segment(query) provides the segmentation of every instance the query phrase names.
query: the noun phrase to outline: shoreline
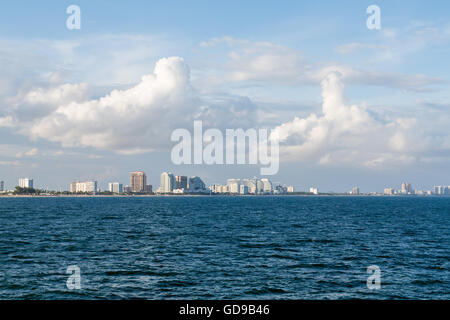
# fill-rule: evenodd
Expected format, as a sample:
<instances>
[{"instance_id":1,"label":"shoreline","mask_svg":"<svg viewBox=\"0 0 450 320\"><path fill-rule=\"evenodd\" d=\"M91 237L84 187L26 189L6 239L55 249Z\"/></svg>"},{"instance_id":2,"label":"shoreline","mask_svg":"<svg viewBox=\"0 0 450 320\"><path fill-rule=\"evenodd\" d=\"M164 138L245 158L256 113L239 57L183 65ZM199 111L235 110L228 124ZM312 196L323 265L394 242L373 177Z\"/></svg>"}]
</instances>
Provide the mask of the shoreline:
<instances>
[{"instance_id":1,"label":"shoreline","mask_svg":"<svg viewBox=\"0 0 450 320\"><path fill-rule=\"evenodd\" d=\"M0 195L0 199L3 198L134 198L157 197L228 197L357 197L379 197L400 198L409 197L430 198L441 198L450 197L447 195L394 195L372 194L350 195L352 194L282 194L276 195L272 194L262 195L248 194L244 195L238 194L167 194L158 195L156 194L140 195L29 195L23 194L13 195L9 194L7 195Z\"/></svg>"}]
</instances>

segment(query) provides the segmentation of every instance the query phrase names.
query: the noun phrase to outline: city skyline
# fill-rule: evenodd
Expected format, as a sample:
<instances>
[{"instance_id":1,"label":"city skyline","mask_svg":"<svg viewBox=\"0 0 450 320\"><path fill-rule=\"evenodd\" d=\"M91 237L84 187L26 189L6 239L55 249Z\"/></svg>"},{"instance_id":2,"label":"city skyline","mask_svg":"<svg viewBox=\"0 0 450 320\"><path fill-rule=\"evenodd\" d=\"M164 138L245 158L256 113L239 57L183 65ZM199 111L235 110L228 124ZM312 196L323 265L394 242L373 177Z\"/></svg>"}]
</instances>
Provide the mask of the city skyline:
<instances>
[{"instance_id":1,"label":"city skyline","mask_svg":"<svg viewBox=\"0 0 450 320\"><path fill-rule=\"evenodd\" d=\"M178 11L163 3L135 2L133 6L103 1L78 1L82 16L80 30L71 30L66 27L67 5L50 3L26 3L20 0L5 5L0 15L0 40L4 49L0 55L5 64L0 79L0 176L9 188L19 176L37 177L40 185L55 190L67 188L67 181L96 181L103 186L112 181L128 181L127 173L137 168L147 172L149 181L159 181L159 169L204 177L204 181L219 181L224 177L259 176L259 165L174 165L170 158L172 131L181 128L191 131L194 121L203 120L204 129L216 129L223 133L228 129L274 129L280 136L280 164L278 174L265 177L291 185L297 190L308 190L313 185L324 191L348 191L356 185L364 192L397 186L398 181L411 181L417 189L425 190L448 183L446 174L450 159L450 102L447 95L450 83L448 53L450 46L450 27L445 16L450 4L442 1L430 7L419 1L408 2L380 1L381 27L375 30L367 28L367 3L358 1L314 3L288 0L285 4L230 1L226 5L204 1L178 4ZM23 12L24 5L33 13Z\"/></svg>"},{"instance_id":2,"label":"city skyline","mask_svg":"<svg viewBox=\"0 0 450 320\"><path fill-rule=\"evenodd\" d=\"M161 173L159 188L153 189L153 184L147 184L146 172L142 171L134 171L129 173L130 177L130 185L125 185L120 182L108 182L107 187L102 189L96 180L91 180L82 182L78 181L72 182L67 189L54 190L47 188L38 187L34 185L34 179L28 178L19 178L18 183L15 187L30 189L67 192L74 193L92 193L108 191L115 194L128 193L146 193L163 194L167 193L180 194L188 194L193 192L206 193L211 192L215 193L242 194L274 194L295 193L326 194L333 193L338 194L363 195L450 195L450 185L433 185L433 187L426 189L414 189L410 182L401 182L399 189L387 186L382 190L372 190L361 192L359 186L353 186L350 191L329 190L325 191L315 185L305 189L296 189L294 186L272 181L266 178L227 178L225 184L215 183L206 183L198 176L193 176L189 177L182 175L174 175L173 173L165 171ZM4 181L0 179L0 192L11 192L15 189L5 187Z\"/></svg>"}]
</instances>

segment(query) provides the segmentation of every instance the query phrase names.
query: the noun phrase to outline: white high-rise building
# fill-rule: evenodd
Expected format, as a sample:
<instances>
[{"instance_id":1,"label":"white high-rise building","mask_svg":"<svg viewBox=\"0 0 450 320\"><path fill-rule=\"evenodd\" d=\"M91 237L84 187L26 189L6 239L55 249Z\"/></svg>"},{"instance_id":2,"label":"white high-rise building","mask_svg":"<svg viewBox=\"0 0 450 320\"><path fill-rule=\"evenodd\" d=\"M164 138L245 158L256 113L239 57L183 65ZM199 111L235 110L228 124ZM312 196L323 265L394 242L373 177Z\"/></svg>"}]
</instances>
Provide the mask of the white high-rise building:
<instances>
[{"instance_id":1,"label":"white high-rise building","mask_svg":"<svg viewBox=\"0 0 450 320\"><path fill-rule=\"evenodd\" d=\"M163 172L161 175L159 192L164 193L171 193L175 188L175 176L170 172Z\"/></svg>"},{"instance_id":2,"label":"white high-rise building","mask_svg":"<svg viewBox=\"0 0 450 320\"><path fill-rule=\"evenodd\" d=\"M318 195L319 193L318 188L312 187L309 189L309 192L315 195Z\"/></svg>"},{"instance_id":3,"label":"white high-rise building","mask_svg":"<svg viewBox=\"0 0 450 320\"><path fill-rule=\"evenodd\" d=\"M33 179L25 178L20 178L19 181L19 187L24 188L33 188Z\"/></svg>"},{"instance_id":4,"label":"white high-rise building","mask_svg":"<svg viewBox=\"0 0 450 320\"><path fill-rule=\"evenodd\" d=\"M97 192L97 181L88 181L86 182L73 182L70 186L70 192L72 193L76 193L80 192L85 193L93 193Z\"/></svg>"},{"instance_id":5,"label":"white high-rise building","mask_svg":"<svg viewBox=\"0 0 450 320\"><path fill-rule=\"evenodd\" d=\"M238 193L243 194L247 194L249 193L249 189L247 185L242 184L241 186L240 184L240 192Z\"/></svg>"},{"instance_id":6,"label":"white high-rise building","mask_svg":"<svg viewBox=\"0 0 450 320\"><path fill-rule=\"evenodd\" d=\"M265 178L264 177L261 181L263 185L263 193L269 194L272 193L273 189L272 183L269 179Z\"/></svg>"},{"instance_id":7,"label":"white high-rise building","mask_svg":"<svg viewBox=\"0 0 450 320\"><path fill-rule=\"evenodd\" d=\"M123 191L123 184L122 184L118 182L112 182L108 184L108 191L114 193L122 193Z\"/></svg>"},{"instance_id":8,"label":"white high-rise building","mask_svg":"<svg viewBox=\"0 0 450 320\"><path fill-rule=\"evenodd\" d=\"M251 179L243 179L240 188L243 186L246 186L248 190L247 189L247 193L256 194L257 192L257 184L255 180Z\"/></svg>"},{"instance_id":9,"label":"white high-rise building","mask_svg":"<svg viewBox=\"0 0 450 320\"><path fill-rule=\"evenodd\" d=\"M227 182L227 188L229 193L234 194L238 194L240 191L240 179L228 179Z\"/></svg>"}]
</instances>

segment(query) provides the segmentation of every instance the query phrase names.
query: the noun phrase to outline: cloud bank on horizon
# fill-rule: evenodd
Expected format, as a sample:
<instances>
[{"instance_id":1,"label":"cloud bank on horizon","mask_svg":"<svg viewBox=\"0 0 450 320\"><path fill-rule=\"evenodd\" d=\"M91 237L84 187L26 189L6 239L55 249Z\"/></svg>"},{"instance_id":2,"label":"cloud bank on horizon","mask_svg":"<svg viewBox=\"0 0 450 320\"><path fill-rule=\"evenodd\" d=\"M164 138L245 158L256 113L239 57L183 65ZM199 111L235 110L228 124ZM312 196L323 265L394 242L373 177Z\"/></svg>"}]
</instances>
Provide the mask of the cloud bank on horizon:
<instances>
[{"instance_id":1,"label":"cloud bank on horizon","mask_svg":"<svg viewBox=\"0 0 450 320\"><path fill-rule=\"evenodd\" d=\"M170 135L175 128L191 128L194 120L202 120L206 126L223 129L228 128L255 128L268 125L258 113L258 106L246 97L202 93L193 86L190 75L190 70L182 57L159 58L151 74L143 75L139 83L127 89L115 89L98 98L89 98L89 85L85 83L53 85L53 73L48 88L37 88L8 99L13 107L9 113L0 118L0 126L7 127L35 141L42 139L57 143L64 147L89 147L129 155L167 149L171 146ZM444 126L450 123L448 115L444 112L441 116L444 121L441 135L436 135L436 126L430 126L429 119L421 119L412 115L396 117L389 114L374 114L368 106L348 104L344 96L344 80L351 81L345 70L338 66L320 70L322 91L322 114L311 113L305 117L296 117L291 121L275 124L274 129L280 138L282 161L311 162L321 164L339 164L378 167L389 164L405 165L417 161L430 159L450 149L450 137ZM233 67L228 76L231 81L258 79L263 81L302 77L302 68L295 65L302 60L291 58L283 59L284 47L280 54L278 46L270 55L264 51L250 62L248 57L236 66L239 55L235 53L230 56ZM30 150L15 154L30 154ZM33 148L32 156L38 152ZM264 43L265 48L273 46Z\"/></svg>"}]
</instances>

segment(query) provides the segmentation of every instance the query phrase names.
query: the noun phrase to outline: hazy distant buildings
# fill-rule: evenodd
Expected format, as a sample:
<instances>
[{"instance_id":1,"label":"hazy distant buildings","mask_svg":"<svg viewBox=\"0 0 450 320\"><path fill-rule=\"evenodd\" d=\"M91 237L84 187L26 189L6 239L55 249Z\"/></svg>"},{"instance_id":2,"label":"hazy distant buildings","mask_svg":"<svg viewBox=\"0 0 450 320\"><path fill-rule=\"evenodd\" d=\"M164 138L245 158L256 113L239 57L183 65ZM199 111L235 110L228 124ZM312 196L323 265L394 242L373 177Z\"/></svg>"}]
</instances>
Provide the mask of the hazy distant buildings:
<instances>
[{"instance_id":1,"label":"hazy distant buildings","mask_svg":"<svg viewBox=\"0 0 450 320\"><path fill-rule=\"evenodd\" d=\"M247 188L247 193L256 194L257 192L257 180L255 179L242 179L241 181L240 188L240 192L238 192L242 194L241 189L242 186L246 186Z\"/></svg>"},{"instance_id":2,"label":"hazy distant buildings","mask_svg":"<svg viewBox=\"0 0 450 320\"><path fill-rule=\"evenodd\" d=\"M118 194L123 192L123 185L121 183L117 182L112 182L108 184L108 190L109 192Z\"/></svg>"},{"instance_id":3,"label":"hazy distant buildings","mask_svg":"<svg viewBox=\"0 0 450 320\"><path fill-rule=\"evenodd\" d=\"M240 179L228 179L227 182L227 188L229 193L234 194L238 194L240 191Z\"/></svg>"},{"instance_id":4,"label":"hazy distant buildings","mask_svg":"<svg viewBox=\"0 0 450 320\"><path fill-rule=\"evenodd\" d=\"M93 193L97 192L97 181L89 181L85 182L73 182L70 186L70 192L73 193Z\"/></svg>"},{"instance_id":5,"label":"hazy distant buildings","mask_svg":"<svg viewBox=\"0 0 450 320\"><path fill-rule=\"evenodd\" d=\"M385 188L384 191L384 195L393 195L395 194L395 190L392 188Z\"/></svg>"},{"instance_id":6,"label":"hazy distant buildings","mask_svg":"<svg viewBox=\"0 0 450 320\"><path fill-rule=\"evenodd\" d=\"M271 194L273 190L272 182L268 179L266 178L262 178L261 181L263 185L263 193L267 194Z\"/></svg>"},{"instance_id":7,"label":"hazy distant buildings","mask_svg":"<svg viewBox=\"0 0 450 320\"><path fill-rule=\"evenodd\" d=\"M228 193L228 187L225 185L213 184L215 185L212 185L208 188L214 193Z\"/></svg>"},{"instance_id":8,"label":"hazy distant buildings","mask_svg":"<svg viewBox=\"0 0 450 320\"><path fill-rule=\"evenodd\" d=\"M359 188L357 187L353 187L352 190L352 195L359 195L360 193Z\"/></svg>"},{"instance_id":9,"label":"hazy distant buildings","mask_svg":"<svg viewBox=\"0 0 450 320\"><path fill-rule=\"evenodd\" d=\"M206 190L206 186L205 184L200 177L196 176L192 176L194 177L189 178L188 184L188 188L189 192L203 192Z\"/></svg>"},{"instance_id":10,"label":"hazy distant buildings","mask_svg":"<svg viewBox=\"0 0 450 320\"><path fill-rule=\"evenodd\" d=\"M25 178L20 178L19 181L19 187L24 188L33 188L33 179Z\"/></svg>"},{"instance_id":11,"label":"hazy distant buildings","mask_svg":"<svg viewBox=\"0 0 450 320\"><path fill-rule=\"evenodd\" d=\"M287 189L287 193L294 193L294 187L292 186L288 186Z\"/></svg>"},{"instance_id":12,"label":"hazy distant buildings","mask_svg":"<svg viewBox=\"0 0 450 320\"><path fill-rule=\"evenodd\" d=\"M413 194L414 192L410 183L408 182L403 182L401 188L401 193L404 194Z\"/></svg>"},{"instance_id":13,"label":"hazy distant buildings","mask_svg":"<svg viewBox=\"0 0 450 320\"><path fill-rule=\"evenodd\" d=\"M4 181L0 181L0 192L3 192L4 190Z\"/></svg>"},{"instance_id":14,"label":"hazy distant buildings","mask_svg":"<svg viewBox=\"0 0 450 320\"><path fill-rule=\"evenodd\" d=\"M446 195L450 194L450 187L448 186L434 186L434 194L437 195Z\"/></svg>"},{"instance_id":15,"label":"hazy distant buildings","mask_svg":"<svg viewBox=\"0 0 450 320\"><path fill-rule=\"evenodd\" d=\"M147 184L147 180L145 172L141 171L137 171L135 172L131 172L130 175L130 182L131 192L139 193L142 192L146 192Z\"/></svg>"},{"instance_id":16,"label":"hazy distant buildings","mask_svg":"<svg viewBox=\"0 0 450 320\"><path fill-rule=\"evenodd\" d=\"M319 193L318 188L314 187L310 187L309 192L315 195L318 195Z\"/></svg>"},{"instance_id":17,"label":"hazy distant buildings","mask_svg":"<svg viewBox=\"0 0 450 320\"><path fill-rule=\"evenodd\" d=\"M176 176L175 179L175 189L182 189L187 190L188 188L188 180L187 176Z\"/></svg>"},{"instance_id":18,"label":"hazy distant buildings","mask_svg":"<svg viewBox=\"0 0 450 320\"><path fill-rule=\"evenodd\" d=\"M174 175L170 172L163 172L161 175L160 181L160 185L159 192L164 193L171 193L175 188L175 183L176 181Z\"/></svg>"},{"instance_id":19,"label":"hazy distant buildings","mask_svg":"<svg viewBox=\"0 0 450 320\"><path fill-rule=\"evenodd\" d=\"M249 193L249 189L247 185L242 184L241 186L240 184L240 189L239 193L242 195L248 194Z\"/></svg>"},{"instance_id":20,"label":"hazy distant buildings","mask_svg":"<svg viewBox=\"0 0 450 320\"><path fill-rule=\"evenodd\" d=\"M277 184L279 185L274 186L273 193L274 194L286 194L287 192L287 187L283 185L284 186Z\"/></svg>"}]
</instances>

